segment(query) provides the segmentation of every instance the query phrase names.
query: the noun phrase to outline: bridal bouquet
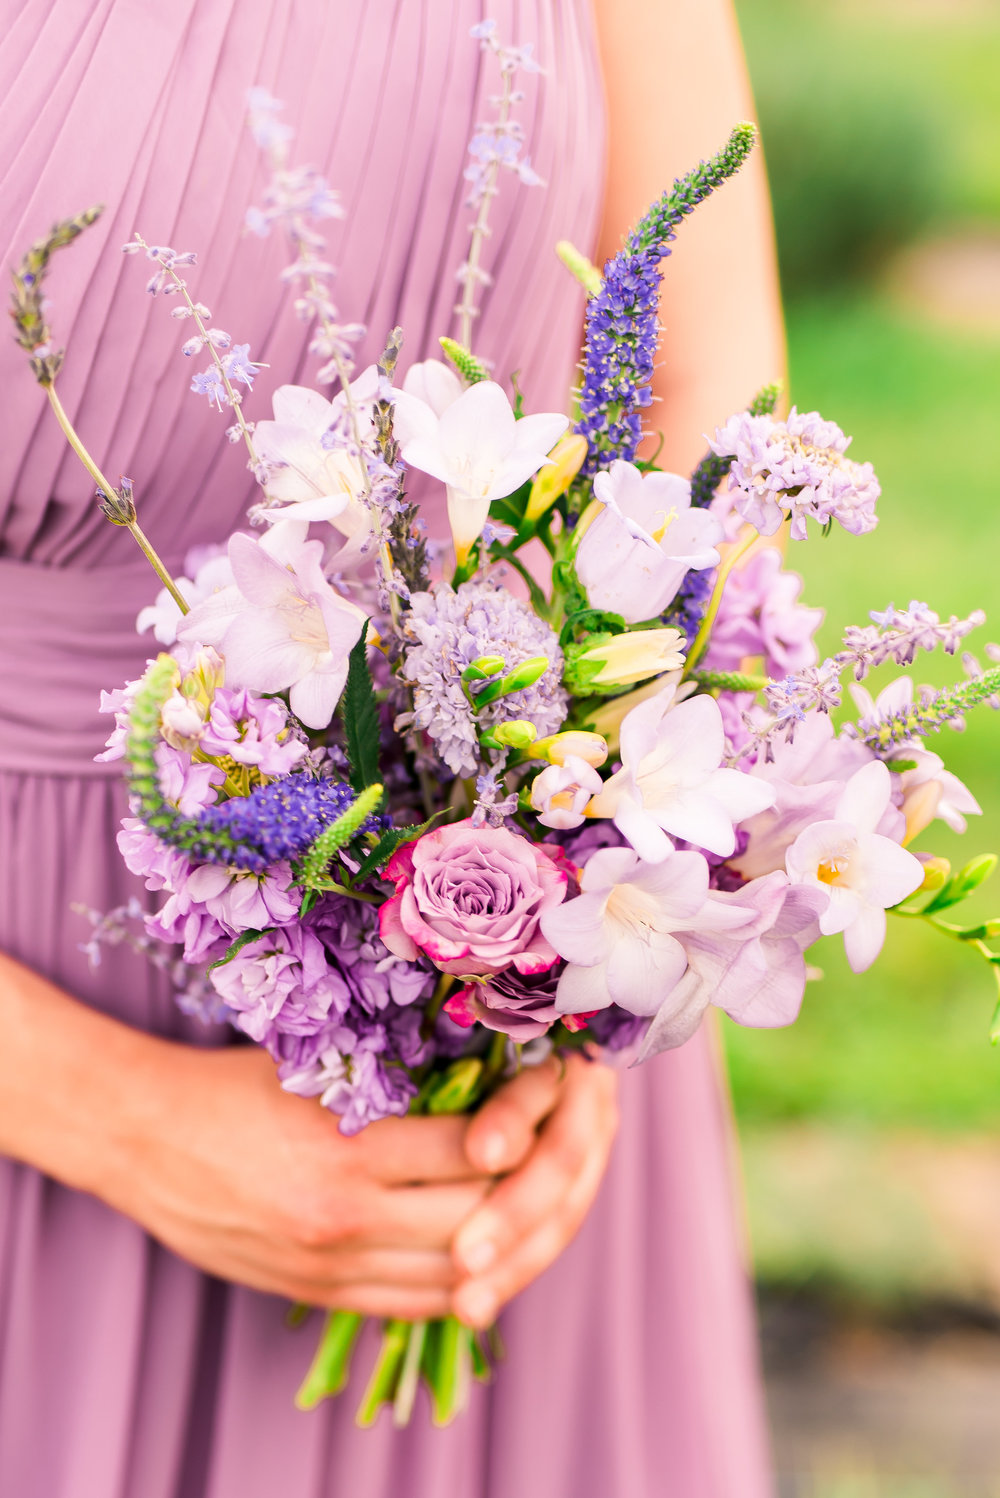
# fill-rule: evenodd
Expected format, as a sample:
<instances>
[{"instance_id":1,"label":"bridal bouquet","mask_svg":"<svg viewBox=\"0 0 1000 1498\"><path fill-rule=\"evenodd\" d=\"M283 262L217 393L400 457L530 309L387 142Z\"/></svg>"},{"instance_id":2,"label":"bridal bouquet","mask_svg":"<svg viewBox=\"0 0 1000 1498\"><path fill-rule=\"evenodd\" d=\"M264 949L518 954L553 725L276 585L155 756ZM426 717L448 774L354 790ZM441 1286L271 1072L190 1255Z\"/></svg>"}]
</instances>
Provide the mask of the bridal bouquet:
<instances>
[{"instance_id":1,"label":"bridal bouquet","mask_svg":"<svg viewBox=\"0 0 1000 1498\"><path fill-rule=\"evenodd\" d=\"M537 186L512 111L516 70L533 65L528 50L502 47L488 22L474 33L500 64L497 114L472 140L468 178L474 221L454 340L442 337L444 359L411 363L400 381L401 332L393 330L380 363L354 376L352 347L364 330L337 320L318 222L340 210L316 172L292 166L278 103L254 91L250 123L274 173L250 229L287 231L296 255L286 274L334 395L283 385L270 418L247 421L242 397L258 367L187 288L194 256L136 239L124 248L149 263L149 292L171 296L188 357L205 361L191 388L227 414L261 489L245 529L188 559L186 576L171 579L139 528L130 480L110 485L83 447L54 391L58 366L40 288L50 255L93 217L63 223L29 252L14 278L17 333L111 520L133 530L165 585L137 622L163 646L142 677L104 695L116 723L103 757L125 759L132 804L118 841L127 866L164 900L144 921L143 944L173 969L186 1007L229 1022L273 1056L279 1084L332 1110L347 1135L391 1114L469 1112L509 1076L554 1050L635 1063L687 1041L713 1004L744 1025L782 1026L797 1017L807 978L807 951L820 935L842 934L852 969L867 969L882 947L888 912L925 919L1000 964L989 943L1000 923L964 927L945 917L993 868L987 856L958 871L909 845L935 817L960 830L977 803L923 740L1000 691L1000 668L966 658L967 680L935 693L902 675L874 698L859 684L876 664L911 665L919 650L956 651L983 615L943 621L922 603L875 613L822 662L812 641L823 611L803 605L782 548L839 525L859 536L875 527L879 487L871 466L848 457L849 438L817 413L776 414L776 386L720 424L691 477L663 471L640 445L651 394L661 263L683 218L739 168L754 142L749 124L654 203L601 273L569 245L559 251L589 292L581 373L571 414L525 412L516 386L471 350L482 246L501 170ZM387 1401L404 1423L423 1379L441 1423L461 1408L470 1374L488 1374L490 1343L453 1321L387 1324L358 1418L369 1423ZM343 1387L361 1317L333 1311L299 1400L306 1407ZM451 540L429 534L406 490L416 473L443 485ZM846 676L858 716L834 728Z\"/></svg>"}]
</instances>

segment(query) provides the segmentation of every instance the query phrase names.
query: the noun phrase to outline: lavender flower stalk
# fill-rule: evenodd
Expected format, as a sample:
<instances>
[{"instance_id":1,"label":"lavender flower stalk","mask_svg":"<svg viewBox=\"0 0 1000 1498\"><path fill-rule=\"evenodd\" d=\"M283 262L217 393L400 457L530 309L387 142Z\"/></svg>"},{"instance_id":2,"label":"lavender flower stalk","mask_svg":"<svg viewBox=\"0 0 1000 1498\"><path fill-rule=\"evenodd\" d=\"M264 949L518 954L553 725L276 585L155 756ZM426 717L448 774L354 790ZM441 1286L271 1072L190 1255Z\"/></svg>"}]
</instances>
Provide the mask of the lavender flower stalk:
<instances>
[{"instance_id":1,"label":"lavender flower stalk","mask_svg":"<svg viewBox=\"0 0 1000 1498\"><path fill-rule=\"evenodd\" d=\"M873 721L861 719L854 733L880 756L895 747L909 744L915 736L925 736L946 726L960 727L965 713L970 709L996 696L1000 688L1000 665L967 682L939 691L924 690L919 700Z\"/></svg>"},{"instance_id":2,"label":"lavender flower stalk","mask_svg":"<svg viewBox=\"0 0 1000 1498\"><path fill-rule=\"evenodd\" d=\"M629 236L623 249L606 265L601 291L588 302L582 382L576 430L588 438L589 452L582 472L589 476L615 459L633 460L642 434L640 411L651 404L653 364L659 333L658 310L661 262L668 254L677 227L706 197L739 169L755 143L756 131L752 123L737 124L723 150L685 175L649 210Z\"/></svg>"}]
</instances>

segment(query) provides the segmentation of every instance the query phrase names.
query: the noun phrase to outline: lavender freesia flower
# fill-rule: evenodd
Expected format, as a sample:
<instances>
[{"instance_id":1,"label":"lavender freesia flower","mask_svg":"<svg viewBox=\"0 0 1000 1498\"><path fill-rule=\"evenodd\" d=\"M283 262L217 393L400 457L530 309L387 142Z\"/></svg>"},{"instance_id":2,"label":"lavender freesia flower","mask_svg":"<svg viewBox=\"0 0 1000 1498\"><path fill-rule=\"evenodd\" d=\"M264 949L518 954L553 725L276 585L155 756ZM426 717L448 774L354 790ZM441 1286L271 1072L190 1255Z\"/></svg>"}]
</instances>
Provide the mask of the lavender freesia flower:
<instances>
[{"instance_id":1,"label":"lavender freesia flower","mask_svg":"<svg viewBox=\"0 0 1000 1498\"><path fill-rule=\"evenodd\" d=\"M608 471L595 475L593 496L605 506L583 533L575 554L575 569L593 607L618 613L630 624L660 616L674 598L687 572L715 567L720 560L716 546L723 537L722 526L708 510L690 507L690 482L676 474L651 472L643 475L633 464L616 460Z\"/></svg>"},{"instance_id":2,"label":"lavender freesia flower","mask_svg":"<svg viewBox=\"0 0 1000 1498\"><path fill-rule=\"evenodd\" d=\"M814 823L803 830L786 853L786 868L792 882L828 891L829 903L819 918L820 930L826 935L843 932L848 962L854 972L864 971L874 961L885 939L886 909L902 901L924 882L923 865L895 841L875 831L889 807L892 790L890 772L877 760L859 769L846 784L831 819Z\"/></svg>"},{"instance_id":3,"label":"lavender freesia flower","mask_svg":"<svg viewBox=\"0 0 1000 1498\"><path fill-rule=\"evenodd\" d=\"M543 413L516 420L508 398L499 385L483 380L468 388L438 415L431 406L404 391L396 394L395 428L403 458L409 464L446 483L448 514L458 563L462 566L486 521L491 501L511 494L547 461L547 455L568 426L568 418L558 413Z\"/></svg>"},{"instance_id":4,"label":"lavender freesia flower","mask_svg":"<svg viewBox=\"0 0 1000 1498\"><path fill-rule=\"evenodd\" d=\"M229 557L237 587L217 594L191 610L178 631L180 638L216 645L225 657L228 681L261 692L279 692L289 688L292 711L306 726L320 730L328 725L346 681L349 655L365 622L364 611L332 590L319 565L323 546L317 541L302 544L294 569L284 567L253 540L238 533L229 540Z\"/></svg>"},{"instance_id":5,"label":"lavender freesia flower","mask_svg":"<svg viewBox=\"0 0 1000 1498\"><path fill-rule=\"evenodd\" d=\"M636 1015L653 1016L666 1001L687 970L688 955L675 933L689 929L728 929L749 923L753 912L709 904L709 868L703 856L695 851L671 852L655 864L646 862L629 848L604 848L589 856L580 879L581 894L548 911L542 918L543 932L567 965L559 981L556 1004L561 1013L574 1014L603 1009L614 1003Z\"/></svg>"},{"instance_id":6,"label":"lavender freesia flower","mask_svg":"<svg viewBox=\"0 0 1000 1498\"><path fill-rule=\"evenodd\" d=\"M705 906L689 929L676 934L686 953L688 967L682 979L666 997L652 1020L639 1055L641 1060L684 1043L696 1030L709 1004L715 1004L742 1025L768 1028L790 1024L798 1015L807 978L803 952L819 935L818 918L829 902L825 892L791 884L784 872L776 872L732 892L710 891ZM747 919L728 928L717 921L724 911L746 913Z\"/></svg>"},{"instance_id":7,"label":"lavender freesia flower","mask_svg":"<svg viewBox=\"0 0 1000 1498\"><path fill-rule=\"evenodd\" d=\"M671 687L634 707L621 724L620 745L622 765L591 803L588 815L612 817L620 832L643 858L655 863L670 855L669 834L724 857L735 849L734 825L774 803L771 788L743 773L722 766L726 741L721 713L713 698L701 695L675 705Z\"/></svg>"}]
</instances>

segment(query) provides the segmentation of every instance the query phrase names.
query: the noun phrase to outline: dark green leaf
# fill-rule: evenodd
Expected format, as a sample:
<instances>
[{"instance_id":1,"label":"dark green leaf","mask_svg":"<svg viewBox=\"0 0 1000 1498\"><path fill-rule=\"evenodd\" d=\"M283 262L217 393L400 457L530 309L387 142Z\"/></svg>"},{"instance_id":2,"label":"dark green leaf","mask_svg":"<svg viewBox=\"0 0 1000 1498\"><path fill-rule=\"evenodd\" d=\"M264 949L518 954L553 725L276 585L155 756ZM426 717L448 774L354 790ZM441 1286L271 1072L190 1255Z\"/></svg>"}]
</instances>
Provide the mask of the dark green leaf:
<instances>
[{"instance_id":1,"label":"dark green leaf","mask_svg":"<svg viewBox=\"0 0 1000 1498\"><path fill-rule=\"evenodd\" d=\"M252 929L242 932L229 946L223 956L208 966L208 971L229 963L245 946L271 932L276 928L264 928L259 930Z\"/></svg>"},{"instance_id":2,"label":"dark green leaf","mask_svg":"<svg viewBox=\"0 0 1000 1498\"><path fill-rule=\"evenodd\" d=\"M348 676L341 704L341 709L344 721L350 782L355 791L360 792L379 780L379 722L375 693L366 655L366 643L368 627L367 621L360 637L350 654Z\"/></svg>"},{"instance_id":3,"label":"dark green leaf","mask_svg":"<svg viewBox=\"0 0 1000 1498\"><path fill-rule=\"evenodd\" d=\"M352 884L360 883L376 869L388 862L394 852L406 842L414 841L425 833L443 813L439 812L422 824L413 824L391 829L384 833L375 847L367 856L352 879Z\"/></svg>"}]
</instances>

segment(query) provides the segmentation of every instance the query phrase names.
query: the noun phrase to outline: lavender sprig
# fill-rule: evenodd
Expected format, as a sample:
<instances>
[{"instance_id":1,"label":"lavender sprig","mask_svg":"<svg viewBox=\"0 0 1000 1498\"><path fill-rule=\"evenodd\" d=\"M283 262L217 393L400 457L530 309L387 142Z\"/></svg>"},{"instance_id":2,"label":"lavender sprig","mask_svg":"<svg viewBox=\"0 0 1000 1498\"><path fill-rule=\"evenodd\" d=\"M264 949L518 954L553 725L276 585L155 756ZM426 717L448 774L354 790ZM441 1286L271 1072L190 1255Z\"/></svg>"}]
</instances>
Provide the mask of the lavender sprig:
<instances>
[{"instance_id":1,"label":"lavender sprig","mask_svg":"<svg viewBox=\"0 0 1000 1498\"><path fill-rule=\"evenodd\" d=\"M182 345L181 352L187 357L192 357L203 349L209 353L211 362L208 368L192 377L190 389L195 393L205 395L220 413L226 406L232 409L236 427L246 446L250 468L259 479L264 470L256 453L252 437L252 428L242 413L242 396L235 388L237 383L251 389L257 370L263 366L249 360L249 344L234 344L230 334L223 330L209 326L211 312L206 306L192 298L185 280L177 271L197 264L195 251L178 252L167 246L149 246L137 231L132 240L121 248L124 253L130 255L143 251L146 258L158 267L146 284L149 295L180 295L180 304L172 309L171 316L178 320L192 320L198 332Z\"/></svg>"},{"instance_id":2,"label":"lavender sprig","mask_svg":"<svg viewBox=\"0 0 1000 1498\"><path fill-rule=\"evenodd\" d=\"M454 310L459 319L459 344L467 351L471 350L473 320L480 314L476 304L479 288L492 284L492 277L480 265L483 245L490 232L488 225L490 206L498 191L497 185L501 167L514 171L525 186L544 185L527 158L520 155L524 139L522 125L511 117L512 106L524 97L512 87L517 71L538 72L543 71L532 57L530 44L520 47L506 46L497 41L497 22L489 18L471 27L471 38L479 41L483 50L493 52L501 65L502 93L490 99L497 107L496 119L478 124L468 147L470 162L463 175L471 187L465 205L477 211L471 228L469 253L456 274L463 294Z\"/></svg>"},{"instance_id":3,"label":"lavender sprig","mask_svg":"<svg viewBox=\"0 0 1000 1498\"><path fill-rule=\"evenodd\" d=\"M900 665L911 665L919 648L930 652L940 644L947 654L954 654L967 634L985 622L985 613L977 609L964 619L953 616L945 622L924 603L912 600L908 609L900 610L891 605L882 613L871 611L872 626L850 626L844 635L844 647L836 658L843 669L852 665L856 681L864 679L869 670L890 660Z\"/></svg>"},{"instance_id":4,"label":"lavender sprig","mask_svg":"<svg viewBox=\"0 0 1000 1498\"><path fill-rule=\"evenodd\" d=\"M1000 667L995 667L979 676L961 684L938 691L923 689L919 699L894 712L883 715L876 720L863 720L845 730L880 754L911 742L915 736L925 736L946 726L961 728L967 711L985 701L990 702L1000 691Z\"/></svg>"},{"instance_id":5,"label":"lavender sprig","mask_svg":"<svg viewBox=\"0 0 1000 1498\"><path fill-rule=\"evenodd\" d=\"M676 181L673 186L641 219L621 250L606 266L601 291L588 302L579 418L575 429L587 438L589 450L582 473L588 477L617 458L633 459L642 435L640 412L652 402L651 381L659 333L658 306L661 279L660 262L667 256L678 225L708 196L743 165L754 143L757 131L751 123L736 125L724 149Z\"/></svg>"},{"instance_id":6,"label":"lavender sprig","mask_svg":"<svg viewBox=\"0 0 1000 1498\"><path fill-rule=\"evenodd\" d=\"M340 324L338 310L330 297L329 284L337 272L325 257L326 239L314 228L314 222L344 217L338 196L313 166L289 166L289 149L295 131L278 117L284 105L261 88L253 88L248 97L248 125L258 146L265 154L272 174L263 196L264 207L248 209L246 223L251 232L265 238L276 224L284 230L295 253L295 259L282 273L282 281L301 284L293 309L303 321L317 324L308 350L326 361L316 377L325 384L339 379L344 386L354 367L353 346L366 334L364 324Z\"/></svg>"}]
</instances>

